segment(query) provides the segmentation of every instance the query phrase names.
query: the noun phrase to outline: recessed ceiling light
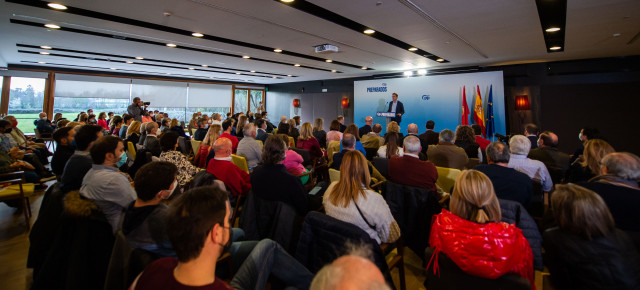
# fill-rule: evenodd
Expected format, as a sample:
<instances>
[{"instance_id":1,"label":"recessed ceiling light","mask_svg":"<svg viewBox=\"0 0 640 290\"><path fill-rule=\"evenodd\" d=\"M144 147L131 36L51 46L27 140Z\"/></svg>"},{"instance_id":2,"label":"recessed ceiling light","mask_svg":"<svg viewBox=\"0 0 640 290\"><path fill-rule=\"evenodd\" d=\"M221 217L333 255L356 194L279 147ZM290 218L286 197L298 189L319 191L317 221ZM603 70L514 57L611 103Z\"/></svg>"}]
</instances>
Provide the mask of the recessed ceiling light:
<instances>
[{"instance_id":1,"label":"recessed ceiling light","mask_svg":"<svg viewBox=\"0 0 640 290\"><path fill-rule=\"evenodd\" d=\"M40 46L40 48L45 49L52 49L52 47L48 46Z\"/></svg>"},{"instance_id":2,"label":"recessed ceiling light","mask_svg":"<svg viewBox=\"0 0 640 290\"><path fill-rule=\"evenodd\" d=\"M257 72L254 70L249 71L252 73L253 73Z\"/></svg>"},{"instance_id":3,"label":"recessed ceiling light","mask_svg":"<svg viewBox=\"0 0 640 290\"><path fill-rule=\"evenodd\" d=\"M208 65L204 64L200 66L204 67L208 67Z\"/></svg>"},{"instance_id":4,"label":"recessed ceiling light","mask_svg":"<svg viewBox=\"0 0 640 290\"><path fill-rule=\"evenodd\" d=\"M563 47L559 46L553 46L548 49L552 50L559 50Z\"/></svg>"},{"instance_id":5,"label":"recessed ceiling light","mask_svg":"<svg viewBox=\"0 0 640 290\"><path fill-rule=\"evenodd\" d=\"M325 62L330 63L332 63L334 61L330 59L326 59Z\"/></svg>"},{"instance_id":6,"label":"recessed ceiling light","mask_svg":"<svg viewBox=\"0 0 640 290\"><path fill-rule=\"evenodd\" d=\"M362 70L365 70L369 69L365 66L361 67Z\"/></svg>"},{"instance_id":7,"label":"recessed ceiling light","mask_svg":"<svg viewBox=\"0 0 640 290\"><path fill-rule=\"evenodd\" d=\"M46 64L46 62L45 62L44 62L41 61L36 63L40 64Z\"/></svg>"},{"instance_id":8,"label":"recessed ceiling light","mask_svg":"<svg viewBox=\"0 0 640 290\"><path fill-rule=\"evenodd\" d=\"M177 45L173 43L167 43L166 46L169 47L177 47Z\"/></svg>"},{"instance_id":9,"label":"recessed ceiling light","mask_svg":"<svg viewBox=\"0 0 640 290\"><path fill-rule=\"evenodd\" d=\"M241 73L239 72L237 73L235 74L237 75L241 75Z\"/></svg>"},{"instance_id":10,"label":"recessed ceiling light","mask_svg":"<svg viewBox=\"0 0 640 290\"><path fill-rule=\"evenodd\" d=\"M277 77L275 76L271 77L274 79L277 79Z\"/></svg>"},{"instance_id":11,"label":"recessed ceiling light","mask_svg":"<svg viewBox=\"0 0 640 290\"><path fill-rule=\"evenodd\" d=\"M443 62L445 60L443 58L439 58L435 61L439 62Z\"/></svg>"},{"instance_id":12,"label":"recessed ceiling light","mask_svg":"<svg viewBox=\"0 0 640 290\"><path fill-rule=\"evenodd\" d=\"M295 67L300 67L302 65L298 64L294 64Z\"/></svg>"},{"instance_id":13,"label":"recessed ceiling light","mask_svg":"<svg viewBox=\"0 0 640 290\"><path fill-rule=\"evenodd\" d=\"M115 68L109 68L112 70L118 70Z\"/></svg>"},{"instance_id":14,"label":"recessed ceiling light","mask_svg":"<svg viewBox=\"0 0 640 290\"><path fill-rule=\"evenodd\" d=\"M250 59L250 56L246 55L242 56L243 59Z\"/></svg>"},{"instance_id":15,"label":"recessed ceiling light","mask_svg":"<svg viewBox=\"0 0 640 290\"><path fill-rule=\"evenodd\" d=\"M407 76L412 76L413 74L413 72L411 71L405 71L403 74L403 75L409 77Z\"/></svg>"},{"instance_id":16,"label":"recessed ceiling light","mask_svg":"<svg viewBox=\"0 0 640 290\"><path fill-rule=\"evenodd\" d=\"M212 76L209 78L213 79L216 77Z\"/></svg>"},{"instance_id":17,"label":"recessed ceiling light","mask_svg":"<svg viewBox=\"0 0 640 290\"><path fill-rule=\"evenodd\" d=\"M420 69L416 72L421 75L425 75L427 74L427 70L425 69Z\"/></svg>"},{"instance_id":18,"label":"recessed ceiling light","mask_svg":"<svg viewBox=\"0 0 640 290\"><path fill-rule=\"evenodd\" d=\"M39 54L44 55L48 55L51 53L47 52L41 51L43 52L39 52Z\"/></svg>"},{"instance_id":19,"label":"recessed ceiling light","mask_svg":"<svg viewBox=\"0 0 640 290\"><path fill-rule=\"evenodd\" d=\"M419 49L415 47L412 47L407 50L412 51L416 51Z\"/></svg>"},{"instance_id":20,"label":"recessed ceiling light","mask_svg":"<svg viewBox=\"0 0 640 290\"><path fill-rule=\"evenodd\" d=\"M371 29L367 29L363 31L365 34L371 34L375 33L375 30Z\"/></svg>"},{"instance_id":21,"label":"recessed ceiling light","mask_svg":"<svg viewBox=\"0 0 640 290\"><path fill-rule=\"evenodd\" d=\"M287 75L287 77L293 77L293 75Z\"/></svg>"},{"instance_id":22,"label":"recessed ceiling light","mask_svg":"<svg viewBox=\"0 0 640 290\"><path fill-rule=\"evenodd\" d=\"M331 70L332 73L336 73L338 71L335 70Z\"/></svg>"},{"instance_id":23,"label":"recessed ceiling light","mask_svg":"<svg viewBox=\"0 0 640 290\"><path fill-rule=\"evenodd\" d=\"M165 74L170 75L172 74L168 72Z\"/></svg>"},{"instance_id":24,"label":"recessed ceiling light","mask_svg":"<svg viewBox=\"0 0 640 290\"><path fill-rule=\"evenodd\" d=\"M203 37L204 35L204 34L196 32L192 33L192 36L197 37Z\"/></svg>"},{"instance_id":25,"label":"recessed ceiling light","mask_svg":"<svg viewBox=\"0 0 640 290\"><path fill-rule=\"evenodd\" d=\"M61 27L57 25L53 24L45 24L44 26L51 29L60 29Z\"/></svg>"},{"instance_id":26,"label":"recessed ceiling light","mask_svg":"<svg viewBox=\"0 0 640 290\"><path fill-rule=\"evenodd\" d=\"M275 50L274 48L274 52L279 53L280 53L284 50L276 48Z\"/></svg>"},{"instance_id":27,"label":"recessed ceiling light","mask_svg":"<svg viewBox=\"0 0 640 290\"><path fill-rule=\"evenodd\" d=\"M59 10L66 10L67 8L66 6L58 3L48 3L47 5L51 8Z\"/></svg>"},{"instance_id":28,"label":"recessed ceiling light","mask_svg":"<svg viewBox=\"0 0 640 290\"><path fill-rule=\"evenodd\" d=\"M616 37L622 36L621 35L621 33L615 33L611 36Z\"/></svg>"},{"instance_id":29,"label":"recessed ceiling light","mask_svg":"<svg viewBox=\"0 0 640 290\"><path fill-rule=\"evenodd\" d=\"M288 3L290 3L294 1L295 0L281 0L281 2Z\"/></svg>"},{"instance_id":30,"label":"recessed ceiling light","mask_svg":"<svg viewBox=\"0 0 640 290\"><path fill-rule=\"evenodd\" d=\"M127 64L133 64L133 61L126 61Z\"/></svg>"},{"instance_id":31,"label":"recessed ceiling light","mask_svg":"<svg viewBox=\"0 0 640 290\"><path fill-rule=\"evenodd\" d=\"M544 31L549 32L554 32L559 31L562 29L558 27L551 27L547 29Z\"/></svg>"},{"instance_id":32,"label":"recessed ceiling light","mask_svg":"<svg viewBox=\"0 0 640 290\"><path fill-rule=\"evenodd\" d=\"M191 67L187 68L190 70L195 70L195 68Z\"/></svg>"},{"instance_id":33,"label":"recessed ceiling light","mask_svg":"<svg viewBox=\"0 0 640 290\"><path fill-rule=\"evenodd\" d=\"M143 60L144 58L139 56L134 58L138 60Z\"/></svg>"}]
</instances>

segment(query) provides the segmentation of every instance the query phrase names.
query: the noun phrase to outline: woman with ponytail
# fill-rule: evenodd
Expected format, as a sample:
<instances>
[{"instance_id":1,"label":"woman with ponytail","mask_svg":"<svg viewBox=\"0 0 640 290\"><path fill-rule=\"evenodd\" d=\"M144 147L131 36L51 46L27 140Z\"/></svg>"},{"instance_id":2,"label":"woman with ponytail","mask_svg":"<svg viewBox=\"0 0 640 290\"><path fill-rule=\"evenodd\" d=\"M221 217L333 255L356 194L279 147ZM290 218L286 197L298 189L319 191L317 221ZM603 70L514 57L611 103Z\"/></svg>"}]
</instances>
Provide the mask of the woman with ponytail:
<instances>
[{"instance_id":1,"label":"woman with ponytail","mask_svg":"<svg viewBox=\"0 0 640 290\"><path fill-rule=\"evenodd\" d=\"M438 269L438 254L443 254L453 260L458 267L468 274L485 278L494 279L508 273L516 274L529 280L533 289L535 289L532 250L527 240L516 226L501 222L501 210L490 179L484 174L475 170L465 170L458 175L456 179L450 202L450 211L444 210L434 217L429 244L435 250L427 268Z\"/></svg>"}]
</instances>

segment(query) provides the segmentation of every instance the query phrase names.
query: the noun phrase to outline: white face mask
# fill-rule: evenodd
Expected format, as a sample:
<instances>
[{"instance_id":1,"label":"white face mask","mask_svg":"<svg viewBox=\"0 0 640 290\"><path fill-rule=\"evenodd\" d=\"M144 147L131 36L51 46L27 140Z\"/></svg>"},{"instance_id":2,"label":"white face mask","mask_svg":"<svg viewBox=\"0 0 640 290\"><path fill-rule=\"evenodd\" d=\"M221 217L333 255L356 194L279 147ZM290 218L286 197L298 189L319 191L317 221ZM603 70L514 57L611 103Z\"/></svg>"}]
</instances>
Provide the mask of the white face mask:
<instances>
[{"instance_id":1,"label":"white face mask","mask_svg":"<svg viewBox=\"0 0 640 290\"><path fill-rule=\"evenodd\" d=\"M165 197L162 199L169 199L175 191L177 187L178 183L177 180L174 180L174 181L171 187L173 188L169 190L171 190L169 194Z\"/></svg>"}]
</instances>

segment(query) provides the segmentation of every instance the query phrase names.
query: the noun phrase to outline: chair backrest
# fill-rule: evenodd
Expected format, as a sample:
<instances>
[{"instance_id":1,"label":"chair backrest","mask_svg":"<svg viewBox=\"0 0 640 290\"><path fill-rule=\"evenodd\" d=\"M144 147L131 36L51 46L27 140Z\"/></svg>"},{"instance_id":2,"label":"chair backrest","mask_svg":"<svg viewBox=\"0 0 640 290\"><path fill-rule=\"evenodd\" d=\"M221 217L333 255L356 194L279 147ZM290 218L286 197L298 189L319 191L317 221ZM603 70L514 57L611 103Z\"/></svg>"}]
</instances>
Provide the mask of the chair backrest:
<instances>
[{"instance_id":1,"label":"chair backrest","mask_svg":"<svg viewBox=\"0 0 640 290\"><path fill-rule=\"evenodd\" d=\"M340 171L333 169L329 169L329 173L330 181L331 182L339 181L340 179Z\"/></svg>"},{"instance_id":2,"label":"chair backrest","mask_svg":"<svg viewBox=\"0 0 640 290\"><path fill-rule=\"evenodd\" d=\"M436 167L438 174L438 178L436 182L436 183L442 190L446 192L450 192L455 182L455 180L458 175L461 171L457 169L448 168L442 167Z\"/></svg>"},{"instance_id":3,"label":"chair backrest","mask_svg":"<svg viewBox=\"0 0 640 290\"><path fill-rule=\"evenodd\" d=\"M299 154L300 154L303 159L303 163L302 165L306 167L306 166L311 165L311 156L309 150L296 148L292 148L290 149L294 151Z\"/></svg>"},{"instance_id":4,"label":"chair backrest","mask_svg":"<svg viewBox=\"0 0 640 290\"><path fill-rule=\"evenodd\" d=\"M469 158L469 161L468 161L466 166L464 166L468 169L472 169L481 162L480 161L478 158Z\"/></svg>"},{"instance_id":5,"label":"chair backrest","mask_svg":"<svg viewBox=\"0 0 640 290\"><path fill-rule=\"evenodd\" d=\"M261 145L259 146L263 147L263 142L260 140L255 140Z\"/></svg>"},{"instance_id":6,"label":"chair backrest","mask_svg":"<svg viewBox=\"0 0 640 290\"><path fill-rule=\"evenodd\" d=\"M289 147L291 148L295 148L295 141L293 137L291 136L289 136Z\"/></svg>"},{"instance_id":7,"label":"chair backrest","mask_svg":"<svg viewBox=\"0 0 640 290\"><path fill-rule=\"evenodd\" d=\"M372 163L373 165L380 173L382 175L386 178L389 179L389 159L380 157L374 157Z\"/></svg>"},{"instance_id":8,"label":"chair backrest","mask_svg":"<svg viewBox=\"0 0 640 290\"><path fill-rule=\"evenodd\" d=\"M136 158L136 148L132 142L130 141L128 141L127 144L127 151L131 160L135 160Z\"/></svg>"},{"instance_id":9,"label":"chair backrest","mask_svg":"<svg viewBox=\"0 0 640 290\"><path fill-rule=\"evenodd\" d=\"M378 148L369 148L365 147L366 156L365 156L367 160L372 161L374 157L378 156L377 155Z\"/></svg>"},{"instance_id":10,"label":"chair backrest","mask_svg":"<svg viewBox=\"0 0 640 290\"><path fill-rule=\"evenodd\" d=\"M246 158L245 157L233 154L231 155L232 159L232 163L233 163L241 169L248 173L249 173L249 170Z\"/></svg>"},{"instance_id":11,"label":"chair backrest","mask_svg":"<svg viewBox=\"0 0 640 290\"><path fill-rule=\"evenodd\" d=\"M178 144L183 154L187 155L189 154L188 147L186 145L186 138L182 136L180 136L178 140Z\"/></svg>"},{"instance_id":12,"label":"chair backrest","mask_svg":"<svg viewBox=\"0 0 640 290\"><path fill-rule=\"evenodd\" d=\"M430 290L447 289L504 289L527 290L531 289L531 285L528 280L515 274L506 274L496 279L490 279L469 275L462 270L448 257L444 253L440 252L433 260L437 259L438 267L438 271L434 275L433 263L428 266L427 271L427 278L424 283L425 287ZM430 261L434 250L428 247L425 253L425 257L426 261Z\"/></svg>"},{"instance_id":13,"label":"chair backrest","mask_svg":"<svg viewBox=\"0 0 640 290\"><path fill-rule=\"evenodd\" d=\"M195 156L199 151L199 149L202 143L202 141L198 141L193 139L189 142L191 142L192 149Z\"/></svg>"}]
</instances>

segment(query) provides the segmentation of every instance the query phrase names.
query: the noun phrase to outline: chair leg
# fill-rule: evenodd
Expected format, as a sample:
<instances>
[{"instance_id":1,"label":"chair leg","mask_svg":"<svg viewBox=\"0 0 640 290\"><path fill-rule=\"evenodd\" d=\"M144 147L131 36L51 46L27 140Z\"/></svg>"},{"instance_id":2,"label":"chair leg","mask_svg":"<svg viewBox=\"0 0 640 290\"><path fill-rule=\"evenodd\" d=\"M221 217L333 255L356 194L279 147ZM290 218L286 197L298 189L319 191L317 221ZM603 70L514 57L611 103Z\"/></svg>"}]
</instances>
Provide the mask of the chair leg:
<instances>
[{"instance_id":1,"label":"chair leg","mask_svg":"<svg viewBox=\"0 0 640 290\"><path fill-rule=\"evenodd\" d=\"M30 202L28 197L25 197L26 204L29 216L30 218L32 215L32 210L31 212Z\"/></svg>"},{"instance_id":2,"label":"chair leg","mask_svg":"<svg viewBox=\"0 0 640 290\"><path fill-rule=\"evenodd\" d=\"M27 201L24 199L22 199L22 201L23 211L25 216L25 220L27 231L31 230L30 229L30 215L28 212Z\"/></svg>"},{"instance_id":3,"label":"chair leg","mask_svg":"<svg viewBox=\"0 0 640 290\"><path fill-rule=\"evenodd\" d=\"M404 247L402 242L400 242L398 246L398 250L397 252L400 257L400 260L398 264L399 268L399 272L400 278L399 276L400 282L400 286L401 290L406 290L405 268L404 257Z\"/></svg>"}]
</instances>

